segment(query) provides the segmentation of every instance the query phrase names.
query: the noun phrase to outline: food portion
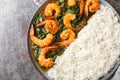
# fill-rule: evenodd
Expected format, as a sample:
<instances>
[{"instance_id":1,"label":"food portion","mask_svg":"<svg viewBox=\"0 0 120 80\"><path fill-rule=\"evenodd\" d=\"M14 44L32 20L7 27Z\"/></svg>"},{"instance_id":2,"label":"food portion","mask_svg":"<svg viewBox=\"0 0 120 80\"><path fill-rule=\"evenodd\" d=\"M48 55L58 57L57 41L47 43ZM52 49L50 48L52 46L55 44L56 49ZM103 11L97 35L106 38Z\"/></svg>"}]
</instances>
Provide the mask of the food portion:
<instances>
[{"instance_id":1,"label":"food portion","mask_svg":"<svg viewBox=\"0 0 120 80\"><path fill-rule=\"evenodd\" d=\"M108 7L101 4L100 6L100 10L97 11L89 20L86 26L83 28L81 30L78 34L77 38L67 47L62 55L57 57L55 61L55 65L47 71L48 75L49 76L55 80L101 80L102 76L108 73L114 65L115 61L119 58L120 54L120 24L117 17L111 8Z\"/></svg>"},{"instance_id":2,"label":"food portion","mask_svg":"<svg viewBox=\"0 0 120 80\"><path fill-rule=\"evenodd\" d=\"M47 71L49 77L53 78L55 80L100 80L102 76L108 73L108 72L113 66L115 62L118 58L120 55L120 24L118 21L118 19L113 11L108 7L101 4L100 4L99 0L53 0L52 2L48 3L43 11L38 16L33 22L33 24L31 24L30 33L30 39L32 43L32 48L34 56L36 61L44 71Z\"/></svg>"},{"instance_id":3,"label":"food portion","mask_svg":"<svg viewBox=\"0 0 120 80\"><path fill-rule=\"evenodd\" d=\"M57 56L61 56L66 48L76 39L79 31L87 24L87 20L99 9L99 4L98 7L94 6L100 2L96 0L91 1L87 0L54 0L46 5L45 9L38 16L33 22L33 24L31 24L30 33L30 39L32 42L32 46L33 52L37 62L39 63L41 68L43 68L43 70L47 70L52 67L54 66L54 62ZM85 13L87 9L87 15L86 17ZM95 9L94 11L91 11L91 9L92 7L92 10ZM87 5L88 3L87 7L86 9L86 3ZM90 10L89 8L90 6ZM91 14L88 14L89 13Z\"/></svg>"}]
</instances>

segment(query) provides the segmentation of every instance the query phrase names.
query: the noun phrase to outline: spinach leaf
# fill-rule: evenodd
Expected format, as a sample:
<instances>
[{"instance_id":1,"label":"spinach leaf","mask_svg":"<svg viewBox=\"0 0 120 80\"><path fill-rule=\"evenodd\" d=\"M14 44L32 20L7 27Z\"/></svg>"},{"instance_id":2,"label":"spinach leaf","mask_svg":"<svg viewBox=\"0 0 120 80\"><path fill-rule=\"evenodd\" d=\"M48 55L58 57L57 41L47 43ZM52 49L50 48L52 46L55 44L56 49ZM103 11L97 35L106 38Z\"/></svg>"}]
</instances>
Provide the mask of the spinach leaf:
<instances>
[{"instance_id":1,"label":"spinach leaf","mask_svg":"<svg viewBox=\"0 0 120 80\"><path fill-rule=\"evenodd\" d=\"M39 56L40 51L41 53L41 48L39 48L36 44L32 43L32 47L34 50L35 59L36 58L40 57Z\"/></svg>"},{"instance_id":2,"label":"spinach leaf","mask_svg":"<svg viewBox=\"0 0 120 80\"><path fill-rule=\"evenodd\" d=\"M52 58L54 61L58 55L63 55L61 54L65 51L65 47L60 47L59 50L49 51L46 56L46 58Z\"/></svg>"},{"instance_id":3,"label":"spinach leaf","mask_svg":"<svg viewBox=\"0 0 120 80\"><path fill-rule=\"evenodd\" d=\"M33 22L34 27L35 26L40 22L44 21L45 16L38 16Z\"/></svg>"},{"instance_id":4,"label":"spinach leaf","mask_svg":"<svg viewBox=\"0 0 120 80\"><path fill-rule=\"evenodd\" d=\"M79 3L78 3L74 6L68 6L67 8L67 12L70 13L74 14L79 13Z\"/></svg>"},{"instance_id":5,"label":"spinach leaf","mask_svg":"<svg viewBox=\"0 0 120 80\"><path fill-rule=\"evenodd\" d=\"M44 29L44 27L40 28L36 28L36 36L40 39L41 39L45 38L48 32Z\"/></svg>"},{"instance_id":6,"label":"spinach leaf","mask_svg":"<svg viewBox=\"0 0 120 80\"><path fill-rule=\"evenodd\" d=\"M59 42L60 40L60 35L59 34L60 32L58 30L58 32L54 34L54 38L53 43Z\"/></svg>"}]
</instances>

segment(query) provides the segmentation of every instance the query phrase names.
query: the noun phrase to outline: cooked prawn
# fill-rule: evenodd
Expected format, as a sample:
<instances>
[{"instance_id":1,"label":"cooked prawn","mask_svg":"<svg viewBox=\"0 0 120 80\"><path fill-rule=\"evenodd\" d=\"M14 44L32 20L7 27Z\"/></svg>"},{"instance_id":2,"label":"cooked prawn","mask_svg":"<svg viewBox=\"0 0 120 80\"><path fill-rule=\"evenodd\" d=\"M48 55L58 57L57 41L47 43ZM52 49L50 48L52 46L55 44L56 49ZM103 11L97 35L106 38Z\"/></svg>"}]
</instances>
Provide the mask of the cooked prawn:
<instances>
[{"instance_id":1,"label":"cooked prawn","mask_svg":"<svg viewBox=\"0 0 120 80\"><path fill-rule=\"evenodd\" d=\"M68 0L68 6L75 6L76 4L76 0Z\"/></svg>"},{"instance_id":2,"label":"cooked prawn","mask_svg":"<svg viewBox=\"0 0 120 80\"><path fill-rule=\"evenodd\" d=\"M44 16L53 16L53 10L54 12L55 10L55 15L54 16L58 16L61 12L61 8L58 4L54 3L50 3L46 6L44 14L46 15Z\"/></svg>"},{"instance_id":3,"label":"cooked prawn","mask_svg":"<svg viewBox=\"0 0 120 80\"><path fill-rule=\"evenodd\" d=\"M53 34L57 32L60 28L57 22L58 21L52 20L46 20L42 22L41 22L36 26L38 27L44 25L45 25L45 27L46 31L52 33Z\"/></svg>"},{"instance_id":4,"label":"cooked prawn","mask_svg":"<svg viewBox=\"0 0 120 80\"><path fill-rule=\"evenodd\" d=\"M64 16L63 21L64 25L69 29L74 30L79 30L84 26L82 25L86 24L86 21L85 20L81 22L79 27L77 28L73 28L71 24L71 21L75 19L76 19L76 15L74 14L68 13Z\"/></svg>"},{"instance_id":5,"label":"cooked prawn","mask_svg":"<svg viewBox=\"0 0 120 80\"><path fill-rule=\"evenodd\" d=\"M46 59L46 55L48 52L48 51L57 49L57 46L47 46L49 47L44 47L41 51L40 56L39 54L38 60L41 66L46 67L50 67L54 65L54 63L52 59L53 58L50 58Z\"/></svg>"},{"instance_id":6,"label":"cooked prawn","mask_svg":"<svg viewBox=\"0 0 120 80\"><path fill-rule=\"evenodd\" d=\"M65 46L66 47L70 45L75 39L75 33L70 29L68 29L64 31L60 34L60 37L62 41L57 43L56 44L60 46Z\"/></svg>"},{"instance_id":7,"label":"cooked prawn","mask_svg":"<svg viewBox=\"0 0 120 80\"><path fill-rule=\"evenodd\" d=\"M68 6L75 6L76 5L76 1L79 1L80 3L80 16L84 15L83 14L85 5L85 1L83 0L68 0Z\"/></svg>"},{"instance_id":8,"label":"cooked prawn","mask_svg":"<svg viewBox=\"0 0 120 80\"><path fill-rule=\"evenodd\" d=\"M47 34L47 36L43 39L39 39L35 36L34 35L34 31L33 24L30 29L30 37L31 41L40 47L44 47L48 46L52 43L53 39L54 38L52 34Z\"/></svg>"},{"instance_id":9,"label":"cooked prawn","mask_svg":"<svg viewBox=\"0 0 120 80\"><path fill-rule=\"evenodd\" d=\"M85 10L85 14L88 18L88 14L89 10L91 12L96 12L100 7L100 5L99 0L88 0L86 1Z\"/></svg>"},{"instance_id":10,"label":"cooked prawn","mask_svg":"<svg viewBox=\"0 0 120 80\"><path fill-rule=\"evenodd\" d=\"M74 29L71 24L71 20L72 20L76 19L76 15L75 14L67 13L63 18L63 22L65 26L69 29L75 30Z\"/></svg>"}]
</instances>

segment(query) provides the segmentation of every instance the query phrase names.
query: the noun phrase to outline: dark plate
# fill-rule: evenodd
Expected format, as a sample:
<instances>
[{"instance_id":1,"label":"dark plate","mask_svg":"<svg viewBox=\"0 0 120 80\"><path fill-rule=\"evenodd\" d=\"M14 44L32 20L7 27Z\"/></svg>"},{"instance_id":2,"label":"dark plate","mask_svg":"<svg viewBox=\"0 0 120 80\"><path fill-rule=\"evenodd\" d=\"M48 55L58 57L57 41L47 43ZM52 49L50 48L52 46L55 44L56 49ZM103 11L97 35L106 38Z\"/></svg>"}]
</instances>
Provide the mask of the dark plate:
<instances>
[{"instance_id":1,"label":"dark plate","mask_svg":"<svg viewBox=\"0 0 120 80\"><path fill-rule=\"evenodd\" d=\"M54 80L48 76L46 72L44 72L36 61L34 57L33 52L31 46L31 42L29 37L29 33L31 25L36 18L37 18L40 13L44 11L45 6L53 0L47 0L37 11L34 15L31 21L29 26L27 38L27 44L28 42L27 46L28 45L29 54L34 65L41 75L47 80ZM108 71L108 73L101 77L99 80L109 80L114 74L118 68L120 64L120 58L115 62L114 66L109 70L111 71ZM106 5L104 6L109 6L114 12L118 18L120 23L120 17L113 7L108 3L104 0L100 0L101 4Z\"/></svg>"}]
</instances>

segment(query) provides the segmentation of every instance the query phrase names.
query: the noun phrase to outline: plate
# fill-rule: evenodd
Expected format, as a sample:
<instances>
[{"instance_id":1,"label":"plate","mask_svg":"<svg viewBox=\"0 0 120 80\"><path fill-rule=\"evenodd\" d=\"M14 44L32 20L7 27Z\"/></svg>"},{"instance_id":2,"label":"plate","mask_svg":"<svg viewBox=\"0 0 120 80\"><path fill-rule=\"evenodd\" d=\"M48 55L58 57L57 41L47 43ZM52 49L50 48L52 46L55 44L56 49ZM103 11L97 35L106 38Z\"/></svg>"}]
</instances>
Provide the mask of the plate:
<instances>
[{"instance_id":1,"label":"plate","mask_svg":"<svg viewBox=\"0 0 120 80\"><path fill-rule=\"evenodd\" d=\"M34 65L41 75L47 80L55 80L51 78L50 78L47 73L48 72L44 72L36 61L33 54L32 50L31 43L29 35L31 25L33 22L38 16L41 12L43 12L47 4L51 2L53 0L47 0L37 11L34 15L30 23L28 31L27 40L29 54ZM98 79L100 80L106 80L107 78L107 80L111 78L117 70L120 64L120 58L115 62L114 66L109 70L111 71L107 71L109 72L103 76ZM108 3L104 0L100 0L100 3L104 5L105 6L107 6L111 8L114 12L118 18L119 23L120 21L120 17L113 7Z\"/></svg>"}]
</instances>

